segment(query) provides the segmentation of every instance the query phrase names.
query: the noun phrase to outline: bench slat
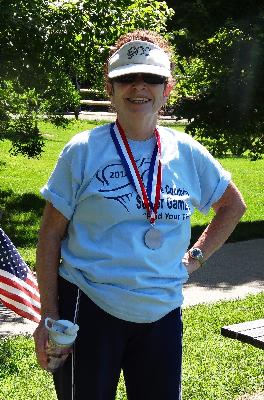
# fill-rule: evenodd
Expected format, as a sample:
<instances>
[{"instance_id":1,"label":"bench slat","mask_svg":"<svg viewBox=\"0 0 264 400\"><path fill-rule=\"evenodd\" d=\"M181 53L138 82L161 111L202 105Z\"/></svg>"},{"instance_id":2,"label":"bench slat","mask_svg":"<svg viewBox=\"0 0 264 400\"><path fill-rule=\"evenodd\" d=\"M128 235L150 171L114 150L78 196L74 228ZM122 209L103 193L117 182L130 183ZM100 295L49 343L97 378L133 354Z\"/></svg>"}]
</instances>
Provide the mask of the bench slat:
<instances>
[{"instance_id":1,"label":"bench slat","mask_svg":"<svg viewBox=\"0 0 264 400\"><path fill-rule=\"evenodd\" d=\"M106 100L80 100L80 104L82 104L94 106L110 106L111 104L111 102Z\"/></svg>"},{"instance_id":2,"label":"bench slat","mask_svg":"<svg viewBox=\"0 0 264 400\"><path fill-rule=\"evenodd\" d=\"M249 321L241 323L231 325L227 326L227 328L232 329L237 331L241 331L243 330L255 328L264 327L264 319L260 319L260 320Z\"/></svg>"},{"instance_id":3,"label":"bench slat","mask_svg":"<svg viewBox=\"0 0 264 400\"><path fill-rule=\"evenodd\" d=\"M251 344L256 347L264 349L264 319L259 320L250 321L243 323L236 324L222 327L221 332L223 336L239 340L239 341Z\"/></svg>"}]
</instances>

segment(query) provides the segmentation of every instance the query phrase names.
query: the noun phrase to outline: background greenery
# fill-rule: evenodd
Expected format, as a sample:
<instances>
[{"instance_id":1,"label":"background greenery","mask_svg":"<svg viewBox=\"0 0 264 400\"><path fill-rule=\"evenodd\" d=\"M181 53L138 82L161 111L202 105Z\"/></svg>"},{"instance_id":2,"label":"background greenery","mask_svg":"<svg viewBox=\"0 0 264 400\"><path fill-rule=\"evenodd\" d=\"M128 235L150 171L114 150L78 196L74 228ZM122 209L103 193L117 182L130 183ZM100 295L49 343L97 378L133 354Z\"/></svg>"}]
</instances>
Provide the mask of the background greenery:
<instances>
[{"instance_id":1,"label":"background greenery","mask_svg":"<svg viewBox=\"0 0 264 400\"><path fill-rule=\"evenodd\" d=\"M38 128L38 119L44 114L57 125L66 125L68 120L63 115L69 111L74 112L77 117L80 104L79 85L84 84L89 87L93 86L103 92L103 66L110 47L122 33L139 28L146 28L165 33L165 22L170 12L165 2L136 0L115 0L110 2L106 0L95 1L91 0L64 0L60 1L50 0L0 0L0 138L9 138L12 142L12 150L14 154L24 154L34 157L40 154L43 145L43 141Z\"/></svg>"},{"instance_id":2,"label":"background greenery","mask_svg":"<svg viewBox=\"0 0 264 400\"><path fill-rule=\"evenodd\" d=\"M198 136L216 156L232 154L238 156L246 154L255 160L263 155L264 147L263 129L264 125L264 106L262 101L264 93L263 71L264 63L264 3L260 0L238 0L231 2L227 0L180 0L154 1L132 0L97 1L87 0L0 0L0 138L8 138L12 141L14 154L22 153L33 157L41 152L43 141L38 128L38 120L44 113L57 125L67 124L64 114L70 111L78 116L80 105L79 85L99 90L103 97L103 66L110 47L121 34L139 28L154 30L169 38L175 52L175 65L176 89L166 110L179 118L188 119L188 132Z\"/></svg>"},{"instance_id":3,"label":"background greenery","mask_svg":"<svg viewBox=\"0 0 264 400\"><path fill-rule=\"evenodd\" d=\"M248 149L252 159L260 157L264 150L263 123L264 109L262 100L263 96L263 84L264 48L263 41L264 3L259 0L236 0L231 2L227 0L177 0L166 0L166 4L176 12L167 20L167 29L169 33L177 55L177 64L180 71L180 79L177 85L178 99L174 104L176 116L189 119L188 131L199 136L205 142L209 136L211 151L216 155L222 155L230 152L234 155L243 155Z\"/></svg>"},{"instance_id":4,"label":"background greenery","mask_svg":"<svg viewBox=\"0 0 264 400\"><path fill-rule=\"evenodd\" d=\"M44 137L45 151L40 158L26 158L21 155L15 157L9 154L11 143L7 140L0 142L0 151L1 155L0 166L0 179L1 183L0 192L1 201L0 210L3 214L0 224L16 245L27 263L34 269L35 255L35 250L40 219L44 205L44 201L39 194L39 190L46 182L56 162L57 158L65 143L76 133L86 129L90 129L101 122L77 121L73 120L67 129L56 128L50 123L40 123L40 129ZM264 224L263 220L264 210L264 176L263 172L264 166L264 160L251 161L247 158L225 158L220 160L224 167L232 173L233 179L243 194L248 207L249 208L229 240L236 241L264 237ZM205 216L195 211L192 221L193 232L192 241L198 236L212 217L212 212ZM184 126L173 126L179 130L184 130Z\"/></svg>"},{"instance_id":5,"label":"background greenery","mask_svg":"<svg viewBox=\"0 0 264 400\"><path fill-rule=\"evenodd\" d=\"M243 300L220 302L209 305L200 305L183 309L184 333L183 391L183 400L234 400L240 395L264 390L263 377L264 352L250 345L244 344L232 339L222 337L220 333L222 326L254 319L263 318L263 309L264 293L254 296L249 296ZM15 338L8 338L0 341L0 400L56 400L51 378L49 374L43 371L37 366L34 354L34 346L31 338L22 336ZM117 393L116 400L126 400L125 385L121 376Z\"/></svg>"}]
</instances>

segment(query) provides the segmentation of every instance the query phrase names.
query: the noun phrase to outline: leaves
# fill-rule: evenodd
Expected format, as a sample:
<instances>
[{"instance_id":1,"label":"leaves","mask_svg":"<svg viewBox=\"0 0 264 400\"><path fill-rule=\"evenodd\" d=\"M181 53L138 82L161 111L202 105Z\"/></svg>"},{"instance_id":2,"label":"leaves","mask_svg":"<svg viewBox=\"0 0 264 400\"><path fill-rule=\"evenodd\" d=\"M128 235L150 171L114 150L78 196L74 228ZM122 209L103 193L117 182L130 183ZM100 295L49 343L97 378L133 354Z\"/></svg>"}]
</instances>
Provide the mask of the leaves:
<instances>
[{"instance_id":1,"label":"leaves","mask_svg":"<svg viewBox=\"0 0 264 400\"><path fill-rule=\"evenodd\" d=\"M38 156L41 152L43 143L38 131L38 120L44 113L57 125L66 125L68 121L62 116L69 111L74 112L77 118L80 99L78 88L80 84L103 91L104 87L103 68L110 47L120 35L136 28L152 29L164 33L166 28L166 19L171 14L165 2L136 0L115 0L111 2L107 0L94 1L90 0L63 0L59 1L37 0L1 0L0 25L0 78L3 85L9 85L7 90L0 89L0 138L9 138L13 144L12 154L21 153L30 156Z\"/></svg>"},{"instance_id":2,"label":"leaves","mask_svg":"<svg viewBox=\"0 0 264 400\"><path fill-rule=\"evenodd\" d=\"M175 106L176 115L189 120L188 131L208 146L215 155L222 156L226 154L240 155L247 154L253 159L260 158L263 154L264 143L263 132L264 124L263 87L264 50L263 39L264 7L258 0L231 2L215 0L211 2L186 0L177 2L174 8L175 14L169 25L174 22L174 44L180 57L178 57L178 66L181 72L181 78L177 84L178 95L180 99ZM184 35L179 34L184 31Z\"/></svg>"}]
</instances>

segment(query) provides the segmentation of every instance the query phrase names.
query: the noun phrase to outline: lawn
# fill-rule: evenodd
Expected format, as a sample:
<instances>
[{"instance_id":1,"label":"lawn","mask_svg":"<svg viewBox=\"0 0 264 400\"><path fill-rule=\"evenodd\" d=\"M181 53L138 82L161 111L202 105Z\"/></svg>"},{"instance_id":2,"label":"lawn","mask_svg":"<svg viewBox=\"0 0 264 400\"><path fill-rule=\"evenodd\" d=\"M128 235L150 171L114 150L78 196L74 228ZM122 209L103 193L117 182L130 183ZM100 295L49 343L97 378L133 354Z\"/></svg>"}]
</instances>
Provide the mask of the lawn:
<instances>
[{"instance_id":1,"label":"lawn","mask_svg":"<svg viewBox=\"0 0 264 400\"><path fill-rule=\"evenodd\" d=\"M258 319L263 317L263 309L264 293L253 296L249 296L242 300L219 302L207 306L200 305L183 309L184 333L183 391L183 400L234 400L240 395L264 390L263 376L264 352L250 345L244 344L234 340L222 337L220 331L222 326L245 321L249 319ZM34 354L34 346L31 337L21 337L14 338L8 338L0 341L0 400L56 400L51 378L49 374L43 371L37 366ZM116 400L126 400L125 385L121 376L117 393Z\"/></svg>"},{"instance_id":2,"label":"lawn","mask_svg":"<svg viewBox=\"0 0 264 400\"><path fill-rule=\"evenodd\" d=\"M7 140L0 142L1 159L0 164L0 175L1 185L0 190L1 200L0 211L4 212L0 224L11 238L20 251L25 260L30 266L34 268L35 249L40 218L43 210L44 202L38 191L47 180L64 145L74 134L83 130L90 129L101 122L80 121L71 123L67 129L58 129L48 123L42 123L40 127L45 139L45 148L42 156L38 159L29 159L22 156L13 157L9 153L10 144ZM231 241L246 240L264 237L264 224L263 220L264 210L264 159L252 162L246 158L224 158L219 161L232 173L233 179L240 189L246 201L248 208L247 212L231 237ZM212 212L206 217L196 211L192 219L193 233L192 242L199 235L212 216ZM179 130L184 130L183 126L174 126Z\"/></svg>"}]
</instances>

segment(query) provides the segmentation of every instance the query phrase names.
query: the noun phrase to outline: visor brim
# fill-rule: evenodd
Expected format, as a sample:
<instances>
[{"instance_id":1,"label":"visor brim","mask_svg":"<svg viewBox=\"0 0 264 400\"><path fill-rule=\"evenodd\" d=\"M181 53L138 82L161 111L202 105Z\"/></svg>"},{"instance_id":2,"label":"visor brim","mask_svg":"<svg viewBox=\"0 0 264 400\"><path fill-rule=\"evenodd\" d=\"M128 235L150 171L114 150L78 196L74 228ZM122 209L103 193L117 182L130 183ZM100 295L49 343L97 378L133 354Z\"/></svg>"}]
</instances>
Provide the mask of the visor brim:
<instances>
[{"instance_id":1,"label":"visor brim","mask_svg":"<svg viewBox=\"0 0 264 400\"><path fill-rule=\"evenodd\" d=\"M164 67L151 65L147 64L130 64L123 66L119 67L108 73L108 77L111 78L109 79L125 75L136 73L147 73L155 75L162 76L169 78L171 75L171 71Z\"/></svg>"}]
</instances>

